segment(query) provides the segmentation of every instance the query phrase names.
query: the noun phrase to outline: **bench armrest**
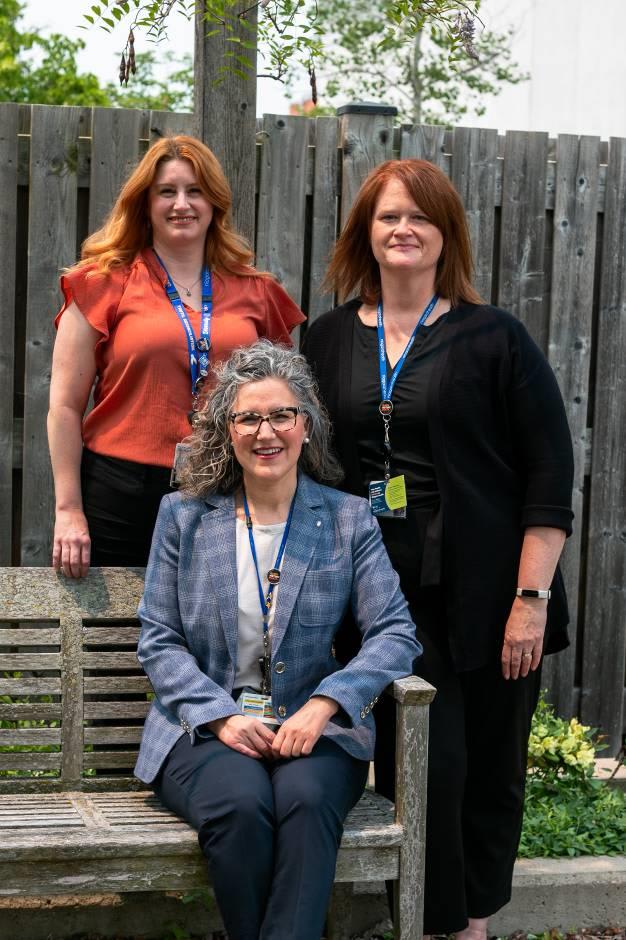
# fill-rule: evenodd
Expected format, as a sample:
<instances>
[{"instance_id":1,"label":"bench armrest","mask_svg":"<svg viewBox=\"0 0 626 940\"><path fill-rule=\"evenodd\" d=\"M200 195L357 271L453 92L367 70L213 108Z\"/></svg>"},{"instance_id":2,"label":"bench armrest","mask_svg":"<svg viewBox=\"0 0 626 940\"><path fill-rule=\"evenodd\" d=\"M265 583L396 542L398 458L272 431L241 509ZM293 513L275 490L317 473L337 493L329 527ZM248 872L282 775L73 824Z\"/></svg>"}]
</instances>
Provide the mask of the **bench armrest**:
<instances>
[{"instance_id":1,"label":"bench armrest","mask_svg":"<svg viewBox=\"0 0 626 940\"><path fill-rule=\"evenodd\" d=\"M408 676L395 681L385 689L386 694L393 698L399 705L404 706L427 705L432 701L436 693L436 689L422 678L415 676Z\"/></svg>"}]
</instances>

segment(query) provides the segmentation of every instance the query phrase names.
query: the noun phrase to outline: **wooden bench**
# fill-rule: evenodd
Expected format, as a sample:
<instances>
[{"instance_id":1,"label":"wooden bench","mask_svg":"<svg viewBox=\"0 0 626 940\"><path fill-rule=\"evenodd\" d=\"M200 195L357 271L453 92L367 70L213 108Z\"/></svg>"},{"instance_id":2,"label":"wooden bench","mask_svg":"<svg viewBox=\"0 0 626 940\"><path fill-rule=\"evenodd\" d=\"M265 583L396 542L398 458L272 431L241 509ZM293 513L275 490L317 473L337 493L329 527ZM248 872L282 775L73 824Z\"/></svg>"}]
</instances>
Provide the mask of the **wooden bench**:
<instances>
[{"instance_id":1,"label":"wooden bench","mask_svg":"<svg viewBox=\"0 0 626 940\"><path fill-rule=\"evenodd\" d=\"M160 806L153 794L131 776L151 692L150 684L138 666L135 653L139 630L135 613L143 585L143 569L92 569L85 581L67 580L50 569L0 568L0 897L42 896L174 890L182 891L207 885L207 869L193 830ZM329 914L329 936L334 940L348 938L348 919L353 882L396 880L396 938L415 940L421 936L428 705L435 691L421 679L408 678L395 682L389 691L397 701L397 798L396 806L368 790L348 818L338 858L334 895Z\"/></svg>"}]
</instances>

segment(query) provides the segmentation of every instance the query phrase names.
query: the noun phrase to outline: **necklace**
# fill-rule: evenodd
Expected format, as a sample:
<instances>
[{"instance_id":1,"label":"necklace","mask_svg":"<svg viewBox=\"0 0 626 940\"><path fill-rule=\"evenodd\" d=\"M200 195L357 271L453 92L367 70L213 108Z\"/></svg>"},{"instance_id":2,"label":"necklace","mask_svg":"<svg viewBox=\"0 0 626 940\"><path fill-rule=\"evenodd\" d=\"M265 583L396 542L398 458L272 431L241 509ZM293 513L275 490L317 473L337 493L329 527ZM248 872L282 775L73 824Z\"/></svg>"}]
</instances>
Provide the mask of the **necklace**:
<instances>
[{"instance_id":1,"label":"necklace","mask_svg":"<svg viewBox=\"0 0 626 940\"><path fill-rule=\"evenodd\" d=\"M202 274L200 274L192 284L189 288L183 284L175 279L170 275L173 282L179 287L183 288L187 297L190 297L192 293L192 288L200 281Z\"/></svg>"}]
</instances>

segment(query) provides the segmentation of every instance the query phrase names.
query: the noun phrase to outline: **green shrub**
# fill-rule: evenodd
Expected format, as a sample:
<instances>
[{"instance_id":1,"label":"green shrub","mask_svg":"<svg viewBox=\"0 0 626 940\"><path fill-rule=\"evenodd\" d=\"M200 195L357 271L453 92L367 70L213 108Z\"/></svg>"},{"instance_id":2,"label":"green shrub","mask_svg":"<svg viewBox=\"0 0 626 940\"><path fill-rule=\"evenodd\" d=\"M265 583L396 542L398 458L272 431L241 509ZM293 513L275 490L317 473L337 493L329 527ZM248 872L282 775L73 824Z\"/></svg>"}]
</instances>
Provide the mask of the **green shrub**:
<instances>
[{"instance_id":1,"label":"green shrub","mask_svg":"<svg viewBox=\"0 0 626 940\"><path fill-rule=\"evenodd\" d=\"M533 719L529 745L528 769L523 829L518 853L520 857L553 857L606 854L611 855L623 854L626 846L626 795L619 790L611 788L603 781L592 779L596 747L593 730L574 719L567 721L556 716L542 696Z\"/></svg>"}]
</instances>

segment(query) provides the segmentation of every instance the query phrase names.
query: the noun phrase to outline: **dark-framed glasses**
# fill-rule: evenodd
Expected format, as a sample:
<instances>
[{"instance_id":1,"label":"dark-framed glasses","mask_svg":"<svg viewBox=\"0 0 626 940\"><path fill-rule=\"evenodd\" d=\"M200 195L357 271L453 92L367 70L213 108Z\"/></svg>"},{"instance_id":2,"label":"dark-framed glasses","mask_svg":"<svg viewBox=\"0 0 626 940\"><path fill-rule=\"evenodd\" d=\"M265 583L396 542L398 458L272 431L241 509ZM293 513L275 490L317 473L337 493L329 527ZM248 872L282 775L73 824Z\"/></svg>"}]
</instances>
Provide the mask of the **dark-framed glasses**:
<instances>
[{"instance_id":1,"label":"dark-framed glasses","mask_svg":"<svg viewBox=\"0 0 626 940\"><path fill-rule=\"evenodd\" d=\"M229 417L236 432L242 436L253 435L257 434L262 423L267 421L275 432L282 432L291 430L295 427L298 414L303 413L303 409L297 406L286 406L273 410L264 416L252 411L232 412Z\"/></svg>"}]
</instances>

